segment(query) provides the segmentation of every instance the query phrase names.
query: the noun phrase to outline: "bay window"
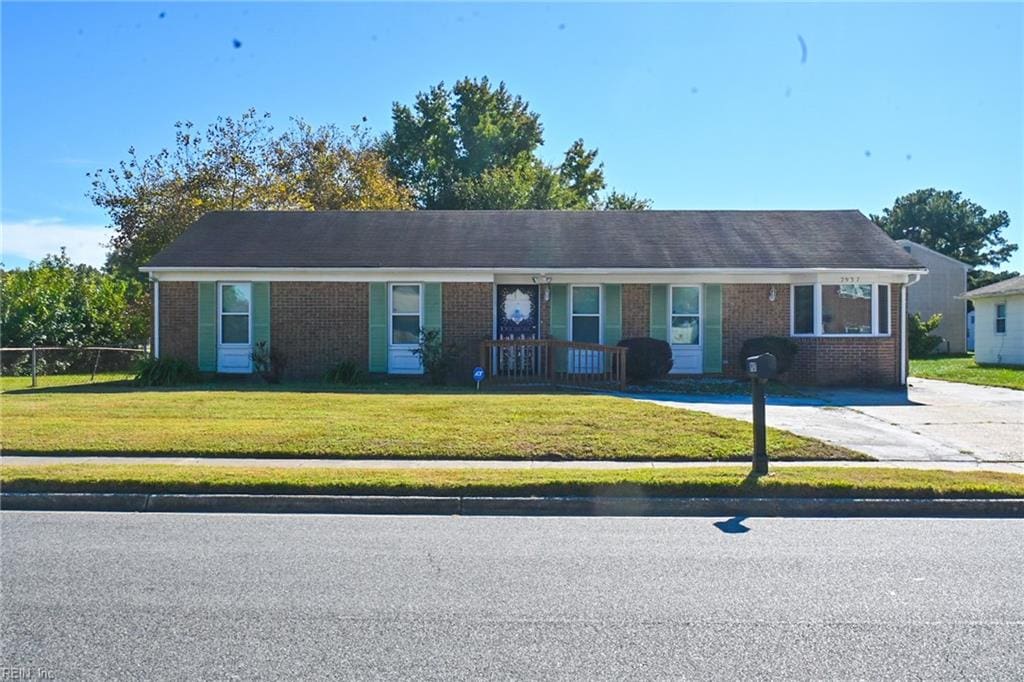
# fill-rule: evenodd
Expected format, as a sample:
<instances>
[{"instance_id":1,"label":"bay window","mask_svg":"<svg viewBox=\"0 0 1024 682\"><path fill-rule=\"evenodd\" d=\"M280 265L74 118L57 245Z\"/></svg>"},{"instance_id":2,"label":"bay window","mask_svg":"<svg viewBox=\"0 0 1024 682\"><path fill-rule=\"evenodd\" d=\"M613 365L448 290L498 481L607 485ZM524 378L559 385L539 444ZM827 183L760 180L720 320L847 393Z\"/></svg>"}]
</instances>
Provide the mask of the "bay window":
<instances>
[{"instance_id":1,"label":"bay window","mask_svg":"<svg viewBox=\"0 0 1024 682\"><path fill-rule=\"evenodd\" d=\"M794 285L792 289L791 334L797 336L886 336L890 334L890 297L889 284L875 284L845 283L841 284L818 284Z\"/></svg>"}]
</instances>

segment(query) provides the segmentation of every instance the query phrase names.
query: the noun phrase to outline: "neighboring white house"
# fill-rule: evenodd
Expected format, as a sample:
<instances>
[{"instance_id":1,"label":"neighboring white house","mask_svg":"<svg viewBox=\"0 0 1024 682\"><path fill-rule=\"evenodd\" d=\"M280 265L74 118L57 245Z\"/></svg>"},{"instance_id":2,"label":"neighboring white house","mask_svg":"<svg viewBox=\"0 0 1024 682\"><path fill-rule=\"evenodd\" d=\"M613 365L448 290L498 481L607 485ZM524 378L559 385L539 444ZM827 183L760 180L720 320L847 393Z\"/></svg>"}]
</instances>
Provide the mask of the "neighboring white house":
<instances>
[{"instance_id":1,"label":"neighboring white house","mask_svg":"<svg viewBox=\"0 0 1024 682\"><path fill-rule=\"evenodd\" d=\"M975 361L982 364L1011 364L1024 365L1024 276L1019 276L971 291L963 296L974 303L975 313Z\"/></svg>"},{"instance_id":2,"label":"neighboring white house","mask_svg":"<svg viewBox=\"0 0 1024 682\"><path fill-rule=\"evenodd\" d=\"M966 301L961 297L967 291L967 273L971 266L917 243L905 239L897 241L907 253L928 269L928 273L907 290L907 309L910 314L918 313L925 321L937 313L942 315L942 321L933 334L942 337L945 341L936 350L941 353L964 353L967 349L967 316Z\"/></svg>"}]
</instances>

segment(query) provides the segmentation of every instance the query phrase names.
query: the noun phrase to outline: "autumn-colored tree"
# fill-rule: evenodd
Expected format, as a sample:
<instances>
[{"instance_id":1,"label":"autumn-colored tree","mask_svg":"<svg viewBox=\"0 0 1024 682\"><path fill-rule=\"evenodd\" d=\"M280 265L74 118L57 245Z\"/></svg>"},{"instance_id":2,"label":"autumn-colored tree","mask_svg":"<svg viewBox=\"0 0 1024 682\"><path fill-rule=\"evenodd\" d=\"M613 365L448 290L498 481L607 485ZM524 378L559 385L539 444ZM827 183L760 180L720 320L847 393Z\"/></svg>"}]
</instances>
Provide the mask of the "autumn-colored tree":
<instances>
[{"instance_id":1,"label":"autumn-colored tree","mask_svg":"<svg viewBox=\"0 0 1024 682\"><path fill-rule=\"evenodd\" d=\"M293 120L285 133L274 135L269 114L258 115L252 108L237 118L219 118L203 132L187 121L176 123L174 146L142 159L133 147L118 167L94 173L90 199L109 213L113 230L108 268L138 277L138 268L202 215L214 210L273 209L308 210L349 209L412 209L412 194L388 174L384 157L361 128L345 134L334 126L314 127L301 120Z\"/></svg>"}]
</instances>

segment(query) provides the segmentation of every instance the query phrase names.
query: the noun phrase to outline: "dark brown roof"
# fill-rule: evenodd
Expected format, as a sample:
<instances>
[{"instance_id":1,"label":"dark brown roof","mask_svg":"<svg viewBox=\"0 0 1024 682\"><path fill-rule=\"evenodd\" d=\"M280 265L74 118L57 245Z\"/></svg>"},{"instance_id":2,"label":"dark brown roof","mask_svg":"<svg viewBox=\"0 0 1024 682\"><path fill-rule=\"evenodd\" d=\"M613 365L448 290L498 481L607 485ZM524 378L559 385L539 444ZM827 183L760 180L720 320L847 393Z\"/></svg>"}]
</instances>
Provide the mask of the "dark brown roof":
<instances>
[{"instance_id":1,"label":"dark brown roof","mask_svg":"<svg viewBox=\"0 0 1024 682\"><path fill-rule=\"evenodd\" d=\"M148 263L151 267L426 268L526 268L532 270L594 268L653 269L742 268L858 268L919 269L919 264L859 211L522 211L270 211L214 212L205 215Z\"/></svg>"},{"instance_id":2,"label":"dark brown roof","mask_svg":"<svg viewBox=\"0 0 1024 682\"><path fill-rule=\"evenodd\" d=\"M982 287L969 291L960 297L971 299L998 296L1003 296L1024 293L1024 275L1004 280Z\"/></svg>"}]
</instances>

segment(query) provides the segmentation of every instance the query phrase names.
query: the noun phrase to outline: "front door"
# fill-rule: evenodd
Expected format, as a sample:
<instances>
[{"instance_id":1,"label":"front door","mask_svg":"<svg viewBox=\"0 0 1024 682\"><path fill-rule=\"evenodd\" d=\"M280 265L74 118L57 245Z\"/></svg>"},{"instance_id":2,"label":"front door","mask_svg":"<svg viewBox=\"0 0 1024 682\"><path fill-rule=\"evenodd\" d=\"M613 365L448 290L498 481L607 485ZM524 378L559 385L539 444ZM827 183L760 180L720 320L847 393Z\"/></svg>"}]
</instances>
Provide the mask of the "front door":
<instances>
[{"instance_id":1,"label":"front door","mask_svg":"<svg viewBox=\"0 0 1024 682\"><path fill-rule=\"evenodd\" d=\"M570 324L569 335L571 340L577 343L598 344L602 343L602 290L600 285L571 285L570 290ZM570 352L570 371L579 374L603 373L603 352L590 349L575 349Z\"/></svg>"},{"instance_id":2,"label":"front door","mask_svg":"<svg viewBox=\"0 0 1024 682\"><path fill-rule=\"evenodd\" d=\"M672 374L700 374L703 370L702 334L702 286L671 286L669 299L670 340L673 358Z\"/></svg>"},{"instance_id":3,"label":"front door","mask_svg":"<svg viewBox=\"0 0 1024 682\"><path fill-rule=\"evenodd\" d=\"M221 373L252 373L252 328L251 283L220 283L218 290L218 326L217 371Z\"/></svg>"},{"instance_id":4,"label":"front door","mask_svg":"<svg viewBox=\"0 0 1024 682\"><path fill-rule=\"evenodd\" d=\"M496 301L497 339L539 339L539 289L537 285L496 285ZM531 346L522 346L500 350L497 360L496 371L501 374L535 374L538 370L536 348Z\"/></svg>"}]
</instances>

